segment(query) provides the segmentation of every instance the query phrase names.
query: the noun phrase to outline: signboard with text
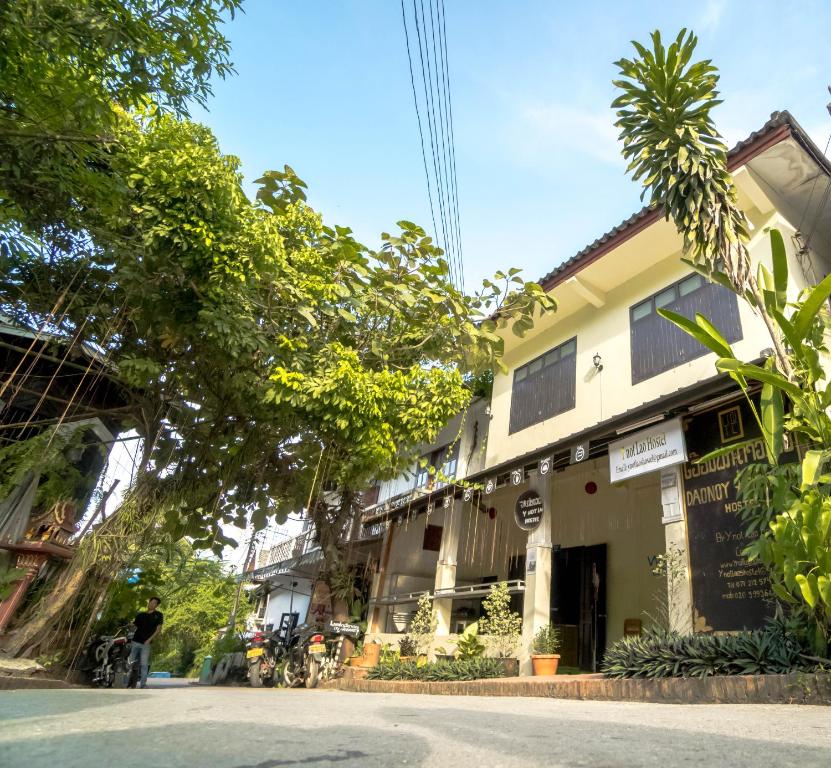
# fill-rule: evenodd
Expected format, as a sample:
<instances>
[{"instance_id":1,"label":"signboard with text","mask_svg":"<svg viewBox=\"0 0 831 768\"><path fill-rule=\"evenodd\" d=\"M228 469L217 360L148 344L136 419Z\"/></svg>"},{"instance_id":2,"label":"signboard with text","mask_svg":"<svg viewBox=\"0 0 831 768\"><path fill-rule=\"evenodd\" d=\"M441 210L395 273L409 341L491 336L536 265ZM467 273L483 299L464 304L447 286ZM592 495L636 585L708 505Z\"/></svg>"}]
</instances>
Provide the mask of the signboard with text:
<instances>
[{"instance_id":1,"label":"signboard with text","mask_svg":"<svg viewBox=\"0 0 831 768\"><path fill-rule=\"evenodd\" d=\"M515 511L515 517L517 524L522 530L529 531L533 531L540 525L544 510L544 505L542 497L535 490L528 490L521 494L517 499Z\"/></svg>"},{"instance_id":2,"label":"signboard with text","mask_svg":"<svg viewBox=\"0 0 831 768\"><path fill-rule=\"evenodd\" d=\"M626 436L619 440L609 444L610 481L614 483L685 462L687 457L684 433L680 418L662 422Z\"/></svg>"},{"instance_id":3,"label":"signboard with text","mask_svg":"<svg viewBox=\"0 0 831 768\"><path fill-rule=\"evenodd\" d=\"M745 442L759 435L758 428L746 402L696 415L687 423L687 443L691 460L682 469L684 499L686 510L692 589L694 627L696 631L728 631L762 627L773 608L770 585L764 566L748 562L741 553L751 541L744 531L735 484L736 474L749 464L766 461L766 455L761 437L750 443ZM740 444L736 450L699 464L693 463L692 459L704 456L716 449L729 446L732 441Z\"/></svg>"}]
</instances>

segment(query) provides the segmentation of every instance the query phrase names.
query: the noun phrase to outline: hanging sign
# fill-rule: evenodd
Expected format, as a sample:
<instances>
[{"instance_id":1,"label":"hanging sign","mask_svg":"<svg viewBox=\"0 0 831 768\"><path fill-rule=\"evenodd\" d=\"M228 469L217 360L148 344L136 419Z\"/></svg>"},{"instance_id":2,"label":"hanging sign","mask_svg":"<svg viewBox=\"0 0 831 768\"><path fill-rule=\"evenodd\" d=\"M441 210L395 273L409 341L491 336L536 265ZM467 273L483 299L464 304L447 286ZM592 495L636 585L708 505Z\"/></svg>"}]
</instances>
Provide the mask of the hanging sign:
<instances>
[{"instance_id":1,"label":"hanging sign","mask_svg":"<svg viewBox=\"0 0 831 768\"><path fill-rule=\"evenodd\" d=\"M541 459L539 463L539 468L538 470L540 475L547 475L551 471L552 463L552 457L546 457Z\"/></svg>"},{"instance_id":2,"label":"hanging sign","mask_svg":"<svg viewBox=\"0 0 831 768\"><path fill-rule=\"evenodd\" d=\"M524 480L524 473L523 469L516 469L511 471L511 481L512 485L520 485Z\"/></svg>"},{"instance_id":3,"label":"hanging sign","mask_svg":"<svg viewBox=\"0 0 831 768\"><path fill-rule=\"evenodd\" d=\"M443 502L443 507L444 509L448 509L451 505L453 497L450 495L448 495L444 497Z\"/></svg>"},{"instance_id":4,"label":"hanging sign","mask_svg":"<svg viewBox=\"0 0 831 768\"><path fill-rule=\"evenodd\" d=\"M496 487L496 478L489 478L486 482L484 489L484 494L489 494L493 493Z\"/></svg>"},{"instance_id":5,"label":"hanging sign","mask_svg":"<svg viewBox=\"0 0 831 768\"><path fill-rule=\"evenodd\" d=\"M580 443L571 448L571 463L573 464L581 462L588 458L589 452L589 447L588 443Z\"/></svg>"},{"instance_id":6,"label":"hanging sign","mask_svg":"<svg viewBox=\"0 0 831 768\"><path fill-rule=\"evenodd\" d=\"M533 531L540 525L544 509L544 504L542 498L536 490L528 490L521 494L517 500L515 510L515 519L520 529L527 531Z\"/></svg>"},{"instance_id":7,"label":"hanging sign","mask_svg":"<svg viewBox=\"0 0 831 768\"><path fill-rule=\"evenodd\" d=\"M473 489L469 487L464 489L463 495L463 499L466 503L472 501Z\"/></svg>"},{"instance_id":8,"label":"hanging sign","mask_svg":"<svg viewBox=\"0 0 831 768\"><path fill-rule=\"evenodd\" d=\"M680 418L676 418L652 426L609 444L610 481L614 483L685 462L687 455L683 429Z\"/></svg>"}]
</instances>

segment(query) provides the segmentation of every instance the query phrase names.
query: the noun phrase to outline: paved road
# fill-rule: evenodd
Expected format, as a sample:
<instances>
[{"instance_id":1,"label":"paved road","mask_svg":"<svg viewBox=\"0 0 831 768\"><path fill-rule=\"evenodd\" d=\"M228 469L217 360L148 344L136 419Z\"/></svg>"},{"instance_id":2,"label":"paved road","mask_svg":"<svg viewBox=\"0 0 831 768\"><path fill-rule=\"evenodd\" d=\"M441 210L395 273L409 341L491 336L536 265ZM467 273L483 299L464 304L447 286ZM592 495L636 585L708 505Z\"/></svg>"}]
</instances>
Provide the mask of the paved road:
<instances>
[{"instance_id":1,"label":"paved road","mask_svg":"<svg viewBox=\"0 0 831 768\"><path fill-rule=\"evenodd\" d=\"M4 768L76 767L152 768L158 767L279 768L289 766L443 768L521 766L591 766L606 768L622 766L705 766L830 768L831 764L831 709L818 707L778 706L690 706L525 699L366 694L325 691L254 690L246 688L172 687L157 683L154 689L143 691L48 690L0 692L0 765Z\"/></svg>"}]
</instances>

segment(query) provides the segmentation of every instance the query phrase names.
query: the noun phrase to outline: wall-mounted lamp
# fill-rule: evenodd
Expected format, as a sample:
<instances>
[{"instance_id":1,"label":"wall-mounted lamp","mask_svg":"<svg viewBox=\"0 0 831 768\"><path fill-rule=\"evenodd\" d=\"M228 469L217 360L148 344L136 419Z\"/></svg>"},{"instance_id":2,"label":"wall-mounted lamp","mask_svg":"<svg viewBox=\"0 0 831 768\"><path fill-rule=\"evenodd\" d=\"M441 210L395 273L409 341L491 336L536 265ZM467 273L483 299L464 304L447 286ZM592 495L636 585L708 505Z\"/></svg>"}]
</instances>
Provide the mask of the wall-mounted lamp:
<instances>
[{"instance_id":1,"label":"wall-mounted lamp","mask_svg":"<svg viewBox=\"0 0 831 768\"><path fill-rule=\"evenodd\" d=\"M597 372L601 372L603 369L602 359L600 353L596 353L593 357L593 363L595 368Z\"/></svg>"}]
</instances>

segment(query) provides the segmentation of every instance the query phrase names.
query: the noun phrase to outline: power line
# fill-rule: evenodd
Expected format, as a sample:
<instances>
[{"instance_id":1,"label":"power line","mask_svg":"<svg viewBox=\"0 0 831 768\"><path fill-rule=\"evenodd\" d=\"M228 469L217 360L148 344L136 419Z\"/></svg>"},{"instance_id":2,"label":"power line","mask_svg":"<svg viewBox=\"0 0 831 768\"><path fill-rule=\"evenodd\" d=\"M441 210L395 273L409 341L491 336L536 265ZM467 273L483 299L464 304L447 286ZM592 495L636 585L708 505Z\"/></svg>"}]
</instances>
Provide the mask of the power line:
<instances>
[{"instance_id":1,"label":"power line","mask_svg":"<svg viewBox=\"0 0 831 768\"><path fill-rule=\"evenodd\" d=\"M437 232L436 222L432 196L430 178L428 170L422 125L416 90L409 39L404 2L404 0L401 0L402 19L404 27L407 52L413 97L416 113L422 153L424 169L427 182L428 197L433 225L433 231Z\"/></svg>"},{"instance_id":2,"label":"power line","mask_svg":"<svg viewBox=\"0 0 831 768\"><path fill-rule=\"evenodd\" d=\"M432 99L432 71L430 66L429 51L423 5L423 0L418 0L421 10L421 25L419 20L417 0L413 0L413 7L418 43L425 102L432 155L434 175L438 192L440 220L441 224L442 248L447 251L447 225L445 211L443 185L437 160L436 143L438 132L438 126L434 127L436 123L434 103ZM424 39L422 40L421 29L422 25L424 29ZM451 279L455 282L452 267L451 269ZM425 73L425 58L427 63ZM429 92L428 89L428 77L429 79Z\"/></svg>"},{"instance_id":3,"label":"power line","mask_svg":"<svg viewBox=\"0 0 831 768\"><path fill-rule=\"evenodd\" d=\"M444 203L449 235L445 243L446 254L449 262L454 264L457 282L460 277L458 269L458 251L455 241L455 233L451 208L452 194L448 169L448 161L449 151L448 147L449 135L447 128L446 101L444 90L444 74L443 55L439 55L441 44L438 53L436 45L436 28L438 24L438 5L434 5L434 0L428 0L430 11L430 30L432 43L436 91L435 95L438 99L438 121L437 136L441 143L439 150L441 158L440 169L443 165L444 188L445 196ZM433 84L431 78L431 90Z\"/></svg>"},{"instance_id":4,"label":"power line","mask_svg":"<svg viewBox=\"0 0 831 768\"><path fill-rule=\"evenodd\" d=\"M446 95L449 127L450 131L451 177L454 201L454 219L458 252L459 271L461 278L460 288L464 289L464 261L461 237L455 150L455 141L449 67L449 63L447 43L446 22L444 0L439 0L441 7L441 28L440 36L443 41L443 56L446 85L445 91Z\"/></svg>"}]
</instances>

